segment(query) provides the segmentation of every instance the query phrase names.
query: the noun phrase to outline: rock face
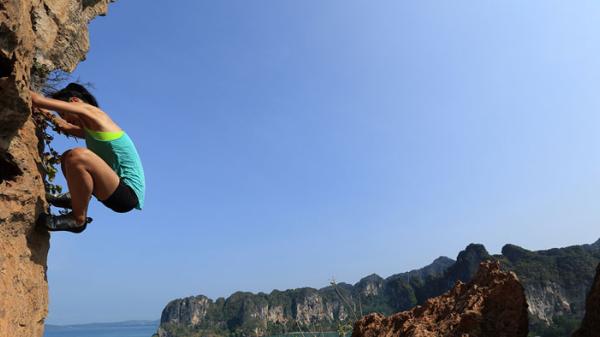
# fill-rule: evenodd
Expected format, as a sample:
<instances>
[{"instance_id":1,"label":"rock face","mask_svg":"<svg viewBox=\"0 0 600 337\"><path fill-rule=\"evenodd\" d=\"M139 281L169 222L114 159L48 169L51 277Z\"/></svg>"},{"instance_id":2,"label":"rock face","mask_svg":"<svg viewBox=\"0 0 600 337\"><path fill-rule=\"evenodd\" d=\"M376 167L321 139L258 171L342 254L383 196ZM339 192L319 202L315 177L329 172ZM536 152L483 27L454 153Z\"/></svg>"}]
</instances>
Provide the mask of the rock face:
<instances>
[{"instance_id":1,"label":"rock face","mask_svg":"<svg viewBox=\"0 0 600 337\"><path fill-rule=\"evenodd\" d=\"M170 302L162 312L161 323L157 334L161 337L184 336L193 335L195 331L202 331L202 335L228 335L232 332L238 332L244 335L260 336L275 333L284 333L288 331L296 331L300 327L318 325L330 327L326 324L345 320L348 315L341 301L333 294L334 290L330 288L319 290L308 288L289 290L285 292L275 291L270 294L255 294L240 292L233 294L228 299L220 298L214 301L204 296L190 297ZM349 285L340 285L342 289ZM347 290L340 290L347 294Z\"/></svg>"},{"instance_id":2,"label":"rock face","mask_svg":"<svg viewBox=\"0 0 600 337\"><path fill-rule=\"evenodd\" d=\"M43 77L45 72L60 68L66 71L72 71L88 50L87 24L93 17L106 11L110 0L0 0L0 336L23 337L41 336L47 311L46 259L49 246L48 232L35 229L35 221L46 206L44 198L44 173L42 169L40 153L43 149L36 127L32 121L29 89L32 84L32 76Z\"/></svg>"},{"instance_id":3,"label":"rock face","mask_svg":"<svg viewBox=\"0 0 600 337\"><path fill-rule=\"evenodd\" d=\"M594 282L587 298L586 313L580 328L571 336L576 337L596 337L600 336L600 264L599 264Z\"/></svg>"},{"instance_id":4,"label":"rock face","mask_svg":"<svg viewBox=\"0 0 600 337\"><path fill-rule=\"evenodd\" d=\"M409 311L399 313L386 317L378 313L371 314L358 321L354 326L352 337L464 337L475 336L526 337L528 333L528 323L527 304L523 288L514 273L501 271L498 262L483 262L471 283L465 284L459 281L452 290L441 296L427 300L422 306L418 306Z\"/></svg>"},{"instance_id":5,"label":"rock face","mask_svg":"<svg viewBox=\"0 0 600 337\"><path fill-rule=\"evenodd\" d=\"M530 328L533 332L544 331L548 328L555 328L561 330L560 321L571 320L576 327L577 321L582 319L585 311L585 297L593 283L596 267L600 261L600 241L590 245L581 245L541 251L530 251L514 245L503 246L502 253L498 258L506 268L515 272L518 276L525 289L530 311Z\"/></svg>"}]
</instances>

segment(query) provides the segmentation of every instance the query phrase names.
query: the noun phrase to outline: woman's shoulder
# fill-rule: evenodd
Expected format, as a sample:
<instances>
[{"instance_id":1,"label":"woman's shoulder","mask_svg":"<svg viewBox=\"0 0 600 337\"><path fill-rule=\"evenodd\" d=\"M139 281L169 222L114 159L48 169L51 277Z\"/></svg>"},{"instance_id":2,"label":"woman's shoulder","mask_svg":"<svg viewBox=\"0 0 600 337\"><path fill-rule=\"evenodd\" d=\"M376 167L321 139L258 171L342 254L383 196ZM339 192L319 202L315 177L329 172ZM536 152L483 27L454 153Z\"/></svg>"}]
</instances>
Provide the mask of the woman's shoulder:
<instances>
[{"instance_id":1,"label":"woman's shoulder","mask_svg":"<svg viewBox=\"0 0 600 337\"><path fill-rule=\"evenodd\" d=\"M98 107L86 103L82 103L87 111L91 114L98 117L103 116L107 116L108 118L108 113Z\"/></svg>"},{"instance_id":2,"label":"woman's shoulder","mask_svg":"<svg viewBox=\"0 0 600 337\"><path fill-rule=\"evenodd\" d=\"M116 132L123 131L121 127L116 123L112 119L107 113L99 108L92 106L89 107L90 114L89 118L91 122L88 128L95 131L106 132Z\"/></svg>"}]
</instances>

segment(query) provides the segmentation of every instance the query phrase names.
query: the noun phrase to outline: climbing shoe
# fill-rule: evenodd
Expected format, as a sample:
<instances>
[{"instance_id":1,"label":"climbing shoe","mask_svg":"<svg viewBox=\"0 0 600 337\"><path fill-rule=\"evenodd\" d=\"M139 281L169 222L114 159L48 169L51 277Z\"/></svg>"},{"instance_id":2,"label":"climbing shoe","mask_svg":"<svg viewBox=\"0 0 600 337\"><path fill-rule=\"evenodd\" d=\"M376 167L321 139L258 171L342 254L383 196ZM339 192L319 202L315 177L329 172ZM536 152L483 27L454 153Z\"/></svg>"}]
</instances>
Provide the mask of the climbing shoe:
<instances>
[{"instance_id":1,"label":"climbing shoe","mask_svg":"<svg viewBox=\"0 0 600 337\"><path fill-rule=\"evenodd\" d=\"M68 214L56 215L44 214L40 217L39 222L42 225L49 231L66 231L74 233L79 233L83 232L86 228L88 223L92 222L92 218L87 217L85 223L79 225L71 215L71 213Z\"/></svg>"},{"instance_id":2,"label":"climbing shoe","mask_svg":"<svg viewBox=\"0 0 600 337\"><path fill-rule=\"evenodd\" d=\"M69 192L66 193L63 193L55 195L54 194L46 193L46 199L48 203L56 207L61 208L65 208L72 209L71 196Z\"/></svg>"}]
</instances>

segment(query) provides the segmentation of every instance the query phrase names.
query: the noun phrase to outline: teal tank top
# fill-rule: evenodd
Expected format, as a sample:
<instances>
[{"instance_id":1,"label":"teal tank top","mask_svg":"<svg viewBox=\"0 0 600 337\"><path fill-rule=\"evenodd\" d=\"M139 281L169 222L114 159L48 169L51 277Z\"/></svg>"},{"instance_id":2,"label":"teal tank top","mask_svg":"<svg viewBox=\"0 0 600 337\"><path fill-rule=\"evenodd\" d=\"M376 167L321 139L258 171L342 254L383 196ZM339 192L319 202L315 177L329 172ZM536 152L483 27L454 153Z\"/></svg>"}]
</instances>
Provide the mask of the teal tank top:
<instances>
[{"instance_id":1,"label":"teal tank top","mask_svg":"<svg viewBox=\"0 0 600 337\"><path fill-rule=\"evenodd\" d=\"M124 131L114 132L101 132L85 129L85 139L87 148L96 154L101 158L112 168L125 184L131 187L138 198L138 204L135 209L141 210L144 204L145 186L145 178L143 169L140 158L134 144L128 135Z\"/></svg>"}]
</instances>

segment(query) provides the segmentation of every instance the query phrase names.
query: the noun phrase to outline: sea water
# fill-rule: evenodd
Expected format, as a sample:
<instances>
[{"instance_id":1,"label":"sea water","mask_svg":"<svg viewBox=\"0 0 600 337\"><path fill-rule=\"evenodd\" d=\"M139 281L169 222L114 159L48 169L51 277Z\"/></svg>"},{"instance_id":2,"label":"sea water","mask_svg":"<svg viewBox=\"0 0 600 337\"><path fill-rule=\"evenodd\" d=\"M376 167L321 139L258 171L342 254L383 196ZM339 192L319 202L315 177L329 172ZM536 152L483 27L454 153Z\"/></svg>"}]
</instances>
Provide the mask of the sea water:
<instances>
[{"instance_id":1,"label":"sea water","mask_svg":"<svg viewBox=\"0 0 600 337\"><path fill-rule=\"evenodd\" d=\"M151 337L157 330L159 322L146 324L126 325L122 323L108 324L110 323L96 324L65 326L47 326L44 337ZM291 333L272 336L270 337L339 337L336 332L307 332L303 333Z\"/></svg>"},{"instance_id":2,"label":"sea water","mask_svg":"<svg viewBox=\"0 0 600 337\"><path fill-rule=\"evenodd\" d=\"M113 324L106 323L106 324L72 325L74 326L46 326L44 337L150 337L157 331L158 323L138 324L133 325Z\"/></svg>"}]
</instances>

